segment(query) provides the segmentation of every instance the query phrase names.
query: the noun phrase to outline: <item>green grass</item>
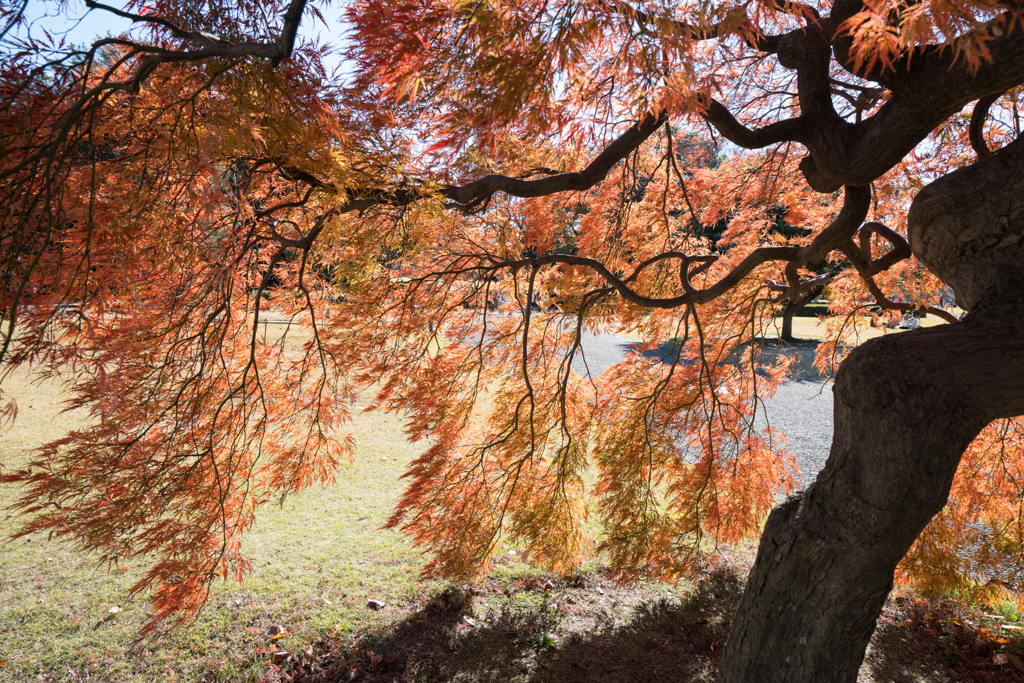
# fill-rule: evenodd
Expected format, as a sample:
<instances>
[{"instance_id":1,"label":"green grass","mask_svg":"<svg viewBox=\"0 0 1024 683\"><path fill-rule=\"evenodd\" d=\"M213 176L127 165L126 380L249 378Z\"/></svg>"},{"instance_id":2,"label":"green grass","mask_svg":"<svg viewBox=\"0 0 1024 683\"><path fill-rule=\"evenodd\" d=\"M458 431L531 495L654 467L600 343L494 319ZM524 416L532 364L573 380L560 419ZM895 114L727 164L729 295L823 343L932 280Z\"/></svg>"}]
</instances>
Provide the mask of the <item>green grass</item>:
<instances>
[{"instance_id":1,"label":"green grass","mask_svg":"<svg viewBox=\"0 0 1024 683\"><path fill-rule=\"evenodd\" d=\"M255 568L242 584L218 584L207 608L195 622L154 642L133 643L149 607L143 595L129 600L127 591L145 567L100 567L66 541L37 534L0 545L4 569L0 576L0 680L128 680L194 680L213 669L235 681L264 672L271 651L326 632L349 633L388 622L395 607L414 604L420 594L435 587L416 582L424 560L398 532L379 529L401 491L400 475L417 450L402 439L399 421L389 415L361 414L354 427L360 445L354 463L340 468L334 488L308 490L262 510L255 527L244 538L245 549ZM0 434L0 463L9 468L24 462L30 449L82 423L83 414L60 414L61 388L54 384L31 384L25 374L6 381L4 390L17 397L21 413L14 427ZM8 537L20 521L6 508L0 515L0 536ZM271 644L263 637L265 627L282 624L289 634ZM0 502L5 508L17 493L9 486L0 488ZM390 606L378 612L365 607L370 598Z\"/></svg>"},{"instance_id":2,"label":"green grass","mask_svg":"<svg viewBox=\"0 0 1024 683\"><path fill-rule=\"evenodd\" d=\"M344 680L354 670L360 681L437 681L566 682L635 680L639 671L650 681L712 681L754 546L730 550L733 564L690 584L647 583L629 587L613 585L597 561L571 577L548 576L523 564L518 554L503 552L491 577L472 587L417 581L424 560L400 533L380 529L403 487L399 477L419 450L402 439L399 420L390 416L363 412L353 425L358 441L355 464L341 467L333 488L308 490L264 509L243 543L255 567L242 584L218 583L209 604L195 621L155 639L135 640L148 615L146 598L128 599L128 590L145 567L101 567L65 541L38 534L0 544L0 681L199 682ZM943 608L960 619L935 626L936 607L899 599L887 609L860 682L976 680L942 673L963 666L1009 675L1007 668L993 669L991 654L1009 647L999 642L977 647L978 629L992 626L977 610ZM14 468L25 461L30 449L83 423L84 415L60 413L63 391L55 383L33 384L24 373L10 377L3 387L19 400L20 414L15 427L0 432L0 465ZM0 512L0 536L7 537L19 523L6 509ZM16 496L14 488L0 486L0 510ZM379 612L366 607L370 598L387 604ZM1008 603L1000 612L1009 619L1020 617ZM283 634L271 639L270 626L282 626Z\"/></svg>"},{"instance_id":3,"label":"green grass","mask_svg":"<svg viewBox=\"0 0 1024 683\"><path fill-rule=\"evenodd\" d=\"M418 580L424 559L400 533L381 528L401 492L404 469L422 448L405 442L397 417L372 412L358 414L353 427L358 445L354 464L339 468L335 487L311 489L264 508L242 543L255 568L242 584L220 583L197 620L157 638L137 641L138 631L148 618L146 596L128 597L129 589L146 567L140 565L105 568L64 540L36 534L0 545L4 570L0 575L0 681L225 681L274 680L275 653L292 653L282 667L293 666L311 653L345 652L346 666L370 667L367 651L410 654L433 676L453 667L471 677L495 639L508 643L504 661L493 673L497 680L510 680L533 667L539 654L570 638L601 629L623 628L646 602L679 601L684 587L653 583L631 588L616 587L605 579L596 563L571 581L543 575L506 550L496 561L495 574L457 601L450 598L465 588ZM15 426L0 433L0 463L11 469L25 463L32 448L85 423L85 415L60 413L64 393L57 383L33 383L25 373L10 377L3 388L18 400L20 411ZM442 631L431 617L439 600L459 605ZM18 528L19 520L6 508L0 515L0 536L6 538ZM467 615L489 625L484 638L460 619ZM0 506L7 506L17 495L12 486L0 486ZM283 627L284 635L271 641L266 630L273 624ZM368 599L386 603L378 612L367 607ZM433 643L431 652L420 652L419 642ZM447 653L440 664L435 653Z\"/></svg>"}]
</instances>

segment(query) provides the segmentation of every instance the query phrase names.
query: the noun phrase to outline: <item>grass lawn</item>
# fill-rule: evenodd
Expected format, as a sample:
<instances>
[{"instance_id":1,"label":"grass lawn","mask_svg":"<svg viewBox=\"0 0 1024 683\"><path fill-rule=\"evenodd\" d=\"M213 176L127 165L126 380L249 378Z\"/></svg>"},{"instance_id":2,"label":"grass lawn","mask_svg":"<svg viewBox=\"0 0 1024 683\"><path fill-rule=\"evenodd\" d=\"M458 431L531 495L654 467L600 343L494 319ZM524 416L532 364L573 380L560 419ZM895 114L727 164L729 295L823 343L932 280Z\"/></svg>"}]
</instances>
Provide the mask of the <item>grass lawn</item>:
<instances>
[{"instance_id":1,"label":"grass lawn","mask_svg":"<svg viewBox=\"0 0 1024 683\"><path fill-rule=\"evenodd\" d=\"M793 337L802 340L814 340L819 341L824 339L825 329L825 323L817 317L809 316L794 316L793 321ZM850 343L857 344L875 337L905 331L897 328L885 328L861 326L850 330L846 338ZM920 327L931 327L947 323L934 315L930 315L919 319ZM766 336L778 336L782 328L782 317L776 317L772 327Z\"/></svg>"},{"instance_id":2,"label":"grass lawn","mask_svg":"<svg viewBox=\"0 0 1024 683\"><path fill-rule=\"evenodd\" d=\"M496 572L476 587L417 581L423 560L399 533L379 529L401 490L400 475L419 450L403 440L398 419L365 412L354 425L359 444L355 464L340 469L336 487L308 491L265 509L244 543L256 569L242 584L220 583L206 609L194 623L155 639L135 641L148 609L144 596L130 601L126 594L143 567L100 567L65 541L37 535L0 544L0 681L497 681L711 681L752 554L752 545L732 550L730 564L692 584L615 587L597 564L569 577L549 576L527 567L512 552L499 558ZM1017 631L996 631L997 621L951 603L901 596L888 607L861 676L862 682L917 681L1020 681L1024 675L1003 652L1018 656ZM4 388L18 399L20 411L16 426L0 433L0 464L12 468L24 461L30 449L83 423L84 415L60 413L63 391L57 383L34 383L24 372L10 377ZM6 506L17 494L10 486L0 488L0 534L7 537L18 523ZM385 603L383 609L370 609L369 600Z\"/></svg>"}]
</instances>

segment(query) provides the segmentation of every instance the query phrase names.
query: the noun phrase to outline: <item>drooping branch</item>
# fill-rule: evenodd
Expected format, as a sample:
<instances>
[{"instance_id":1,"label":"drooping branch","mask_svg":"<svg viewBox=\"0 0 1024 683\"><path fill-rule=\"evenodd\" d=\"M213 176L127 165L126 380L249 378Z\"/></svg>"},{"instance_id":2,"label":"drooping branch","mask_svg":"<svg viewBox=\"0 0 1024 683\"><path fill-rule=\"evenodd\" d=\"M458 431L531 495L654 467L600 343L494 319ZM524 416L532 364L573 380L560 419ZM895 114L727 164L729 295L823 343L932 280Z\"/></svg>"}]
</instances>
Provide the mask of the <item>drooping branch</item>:
<instances>
[{"instance_id":1,"label":"drooping branch","mask_svg":"<svg viewBox=\"0 0 1024 683\"><path fill-rule=\"evenodd\" d=\"M631 274L624 278L617 277L603 262L592 258L561 254L551 254L540 257L503 261L493 260L490 270L504 269L537 268L547 265L562 264L585 267L596 272L627 301L643 307L669 309L685 305L706 303L717 298L731 289L757 267L770 261L787 261L795 256L800 248L785 246L765 246L754 250L722 278L707 288L697 289L690 284L684 294L673 297L650 297L641 294L629 286L649 265L668 259L679 259L683 265L680 272L692 277L705 269L718 258L714 256L694 256L679 252L665 252L637 266ZM690 270L689 265L697 263L699 268Z\"/></svg>"},{"instance_id":2,"label":"drooping branch","mask_svg":"<svg viewBox=\"0 0 1024 683\"><path fill-rule=\"evenodd\" d=\"M838 216L807 245L801 249L797 258L791 263L816 269L822 266L827 255L831 252L842 247L856 232L865 218L870 207L871 191L869 187L851 187L847 186L843 206Z\"/></svg>"},{"instance_id":3,"label":"drooping branch","mask_svg":"<svg viewBox=\"0 0 1024 683\"><path fill-rule=\"evenodd\" d=\"M870 206L871 192L869 187L848 187L842 209L833 221L807 246L765 246L755 249L721 279L708 287L700 289L693 285L692 279L704 272L718 259L717 255L692 255L674 251L661 253L637 265L632 274L624 278L617 277L603 262L592 258L561 254L514 260L490 259L491 263L480 270L535 268L558 263L586 267L596 272L626 300L640 306L665 309L712 301L733 288L757 267L770 261L784 262L795 294L799 279L797 272L800 267L820 268L830 252L844 248L856 233ZM611 144L583 172L559 174L535 180L524 180L508 176L488 176L462 186L445 188L440 192L443 196L464 200L457 205L464 208L473 205L499 191L520 197L534 197L572 189L585 189L600 181L620 156L624 157L634 149L664 121L664 115L655 118L653 114ZM668 259L678 259L682 294L674 297L648 297L629 287L647 267ZM426 197L428 191L415 188L394 191L377 191L360 196L354 192L338 213L381 205L405 205ZM312 243L308 235L302 242L304 249Z\"/></svg>"},{"instance_id":4,"label":"drooping branch","mask_svg":"<svg viewBox=\"0 0 1024 683\"><path fill-rule=\"evenodd\" d=\"M460 186L449 186L442 189L441 194L467 210L471 210L497 192L520 198L539 197L566 191L585 191L602 181L616 164L634 151L669 119L666 112L655 113L651 112L611 143L581 171L557 174L531 180L501 175L489 175Z\"/></svg>"}]
</instances>

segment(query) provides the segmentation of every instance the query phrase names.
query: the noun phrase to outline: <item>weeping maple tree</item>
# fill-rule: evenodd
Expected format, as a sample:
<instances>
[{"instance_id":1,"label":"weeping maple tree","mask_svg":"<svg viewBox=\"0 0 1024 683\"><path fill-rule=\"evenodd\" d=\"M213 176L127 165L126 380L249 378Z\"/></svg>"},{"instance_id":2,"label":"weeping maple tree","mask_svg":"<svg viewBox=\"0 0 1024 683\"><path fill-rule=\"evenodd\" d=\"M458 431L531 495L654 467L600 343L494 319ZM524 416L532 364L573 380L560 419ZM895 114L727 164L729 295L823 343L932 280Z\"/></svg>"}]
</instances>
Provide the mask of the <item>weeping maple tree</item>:
<instances>
[{"instance_id":1,"label":"weeping maple tree","mask_svg":"<svg viewBox=\"0 0 1024 683\"><path fill-rule=\"evenodd\" d=\"M619 580L692 576L730 542L760 536L760 547L722 660L722 681L853 681L883 602L896 580L934 590L1019 594L1024 550L1020 414L1024 414L1024 157L1019 108L1024 80L1024 10L1019 2L705 2L364 0L339 9L320 2L134 1L117 8L86 0L90 10L132 20L130 32L77 47L31 33L23 2L1 5L0 133L0 362L63 378L90 424L41 448L27 467L3 470L2 481L20 485L24 530L63 534L105 561L150 558L137 590L151 594L155 622L195 614L216 579L246 574L242 538L262 503L325 482L354 452L346 427L358 400L405 417L407 437L423 444L390 522L430 554L426 574L464 580L481 575L503 544L515 544L536 564L567 573L598 552ZM784 438L757 416L789 368L761 351L775 315L823 292L834 314L817 363L835 372L835 428L830 457L815 481L777 505L801 480ZM847 333L868 318L929 310L945 323L846 347ZM591 332L634 333L639 350L598 376L588 365L582 338ZM293 321L283 338L265 334L267 316ZM938 307L949 287L965 316Z\"/></svg>"}]
</instances>

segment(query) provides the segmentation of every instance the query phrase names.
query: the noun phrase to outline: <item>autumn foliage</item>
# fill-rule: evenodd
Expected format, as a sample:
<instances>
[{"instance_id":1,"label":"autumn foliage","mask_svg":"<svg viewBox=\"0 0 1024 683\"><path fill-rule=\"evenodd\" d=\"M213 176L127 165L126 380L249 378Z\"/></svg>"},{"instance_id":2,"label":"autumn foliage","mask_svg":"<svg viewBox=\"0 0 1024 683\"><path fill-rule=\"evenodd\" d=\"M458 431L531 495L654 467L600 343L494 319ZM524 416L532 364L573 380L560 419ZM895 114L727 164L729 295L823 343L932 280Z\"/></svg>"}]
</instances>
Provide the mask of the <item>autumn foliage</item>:
<instances>
[{"instance_id":1,"label":"autumn foliage","mask_svg":"<svg viewBox=\"0 0 1024 683\"><path fill-rule=\"evenodd\" d=\"M816 104L800 99L795 73L764 56L780 49L772 37L827 18L831 3L629 4L605 0L566 1L364 0L324 15L332 30L346 35L340 68L303 28L329 9L312 2L157 2L129 5L141 17L132 33L76 49L18 32L18 8L4 4L0 21L10 22L0 74L0 361L66 379L93 424L48 444L25 469L2 469L2 481L20 484L25 530L65 534L109 564L144 556L152 565L136 589L152 595L155 620L190 615L202 606L214 580L245 575L244 535L261 505L312 485L328 484L354 451L346 426L359 399L404 416L407 436L424 446L390 521L429 554L428 574L463 579L480 576L500 548L513 543L535 563L566 573L600 552L618 579L688 576L725 544L759 535L766 514L801 482L783 434L764 425L762 401L788 376L785 360L762 358L762 340L782 306L822 286L832 315L818 365L833 370L844 356L846 335L857 326L927 309L954 324L943 284L912 256L906 241L906 210L929 180L977 159L977 139L996 150L1020 134L1020 85L991 100L983 127L961 106L867 186L812 189L804 177L802 144L780 130ZM928 589L1019 595L1024 557L1024 464L1020 421L991 424L968 450L945 508L906 557L897 578ZM1020 3L871 2L832 30L848 42L852 73L830 62L831 105L850 126L878 114L894 94L868 76L901 63L915 46L937 44L958 64L984 69L998 40L1024 31ZM581 339L595 331L637 335L639 351L599 376L587 372ZM850 240L819 253L827 228L863 205ZM780 135L735 144L734 125ZM294 321L282 339L265 335L267 317Z\"/></svg>"}]
</instances>

